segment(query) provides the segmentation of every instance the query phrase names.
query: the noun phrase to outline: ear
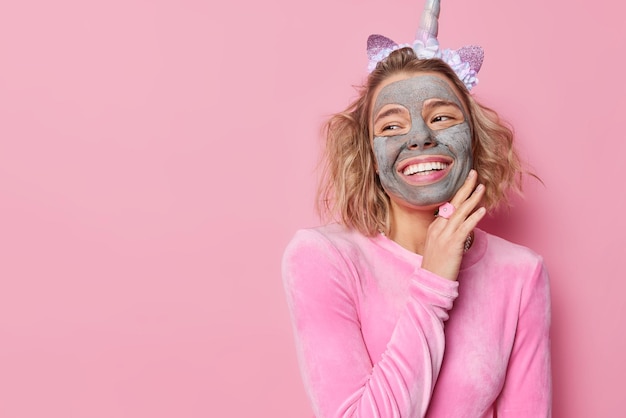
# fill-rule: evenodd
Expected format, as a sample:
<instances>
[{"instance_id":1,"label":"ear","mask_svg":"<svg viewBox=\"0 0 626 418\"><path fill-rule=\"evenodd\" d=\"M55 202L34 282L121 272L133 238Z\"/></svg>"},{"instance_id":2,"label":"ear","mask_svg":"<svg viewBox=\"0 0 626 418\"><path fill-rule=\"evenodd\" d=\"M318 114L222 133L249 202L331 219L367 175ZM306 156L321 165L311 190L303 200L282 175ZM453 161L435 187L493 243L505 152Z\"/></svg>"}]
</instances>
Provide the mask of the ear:
<instances>
[{"instance_id":1,"label":"ear","mask_svg":"<svg viewBox=\"0 0 626 418\"><path fill-rule=\"evenodd\" d=\"M470 64L470 69L471 69L478 73L482 65L484 57L484 51L482 47L475 45L469 45L461 48L456 51L459 55L462 61Z\"/></svg>"},{"instance_id":2,"label":"ear","mask_svg":"<svg viewBox=\"0 0 626 418\"><path fill-rule=\"evenodd\" d=\"M390 39L384 36L376 34L368 36L367 45L367 50L368 58L370 61L380 52L385 49L389 49L397 46L397 43Z\"/></svg>"}]
</instances>

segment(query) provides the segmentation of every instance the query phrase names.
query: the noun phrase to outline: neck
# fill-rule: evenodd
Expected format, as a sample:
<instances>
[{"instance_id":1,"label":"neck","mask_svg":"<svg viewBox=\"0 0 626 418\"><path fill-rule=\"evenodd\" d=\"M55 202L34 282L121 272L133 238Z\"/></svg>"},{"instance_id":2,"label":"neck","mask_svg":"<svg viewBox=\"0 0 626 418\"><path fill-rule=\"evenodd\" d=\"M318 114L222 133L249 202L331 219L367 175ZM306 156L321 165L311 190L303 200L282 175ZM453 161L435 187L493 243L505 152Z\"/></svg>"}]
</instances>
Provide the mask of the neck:
<instances>
[{"instance_id":1,"label":"neck","mask_svg":"<svg viewBox=\"0 0 626 418\"><path fill-rule=\"evenodd\" d=\"M391 239L408 250L422 255L428 228L435 218L434 213L436 208L419 209L409 208L398 205L392 201L390 211L390 227L387 235Z\"/></svg>"}]
</instances>

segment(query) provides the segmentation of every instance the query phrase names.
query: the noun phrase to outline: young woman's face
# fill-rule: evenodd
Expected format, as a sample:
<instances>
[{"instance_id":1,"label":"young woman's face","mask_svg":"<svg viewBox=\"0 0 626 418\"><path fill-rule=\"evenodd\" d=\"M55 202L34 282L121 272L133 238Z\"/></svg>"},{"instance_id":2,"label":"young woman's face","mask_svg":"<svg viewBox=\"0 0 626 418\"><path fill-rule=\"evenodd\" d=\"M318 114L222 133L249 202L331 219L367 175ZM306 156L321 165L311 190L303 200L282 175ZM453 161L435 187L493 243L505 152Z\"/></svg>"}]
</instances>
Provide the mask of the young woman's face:
<instances>
[{"instance_id":1,"label":"young woman's face","mask_svg":"<svg viewBox=\"0 0 626 418\"><path fill-rule=\"evenodd\" d=\"M461 186L472 167L471 132L466 111L452 85L444 78L434 73L398 74L384 81L374 94L370 126L373 137L372 141L378 172L383 188L393 201L414 207L432 207L448 201Z\"/></svg>"}]
</instances>

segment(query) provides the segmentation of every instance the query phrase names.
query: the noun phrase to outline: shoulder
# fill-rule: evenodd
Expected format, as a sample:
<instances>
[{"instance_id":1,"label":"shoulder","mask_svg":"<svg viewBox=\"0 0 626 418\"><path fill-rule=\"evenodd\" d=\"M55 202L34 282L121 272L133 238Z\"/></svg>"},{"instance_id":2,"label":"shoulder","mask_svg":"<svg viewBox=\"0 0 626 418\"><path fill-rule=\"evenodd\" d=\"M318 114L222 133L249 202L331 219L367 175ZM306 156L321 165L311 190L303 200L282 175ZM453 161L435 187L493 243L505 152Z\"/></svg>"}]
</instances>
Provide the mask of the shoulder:
<instances>
[{"instance_id":1,"label":"shoulder","mask_svg":"<svg viewBox=\"0 0 626 418\"><path fill-rule=\"evenodd\" d=\"M543 257L533 250L527 247L488 233L484 233L484 238L486 242L486 248L480 264L494 275L506 278L510 280L517 281L520 285L524 286L531 282L535 282L543 279L547 280L547 274L544 262Z\"/></svg>"},{"instance_id":2,"label":"shoulder","mask_svg":"<svg viewBox=\"0 0 626 418\"><path fill-rule=\"evenodd\" d=\"M550 302L549 297L550 293L549 276L542 256L530 248L482 231L476 233L479 240L479 249L483 249L479 257L475 254L474 264L462 271L464 277L458 279L464 290L459 293L470 293L475 300L480 295L489 295L489 299L498 300L505 305L494 303L494 307L500 306L517 317L529 306L535 306L537 314L548 319Z\"/></svg>"},{"instance_id":3,"label":"shoulder","mask_svg":"<svg viewBox=\"0 0 626 418\"><path fill-rule=\"evenodd\" d=\"M285 285L288 289L308 289L307 293L323 294L330 298L334 293L351 294L354 290L354 284L358 276L358 260L363 258L359 256L363 245L368 245L369 239L356 231L351 230L337 224L332 224L324 226L298 230L288 244L284 252L282 260L282 274Z\"/></svg>"},{"instance_id":4,"label":"shoulder","mask_svg":"<svg viewBox=\"0 0 626 418\"><path fill-rule=\"evenodd\" d=\"M339 224L335 223L312 228L301 229L297 231L286 247L284 255L285 259L302 253L310 255L317 253L323 253L327 256L341 256L349 259L351 254L368 245L368 238L357 231L347 228Z\"/></svg>"},{"instance_id":5,"label":"shoulder","mask_svg":"<svg viewBox=\"0 0 626 418\"><path fill-rule=\"evenodd\" d=\"M536 263L541 262L542 257L533 250L527 247L507 240L489 233L484 233L487 241L487 250L486 255L496 256L504 262L513 263Z\"/></svg>"}]
</instances>

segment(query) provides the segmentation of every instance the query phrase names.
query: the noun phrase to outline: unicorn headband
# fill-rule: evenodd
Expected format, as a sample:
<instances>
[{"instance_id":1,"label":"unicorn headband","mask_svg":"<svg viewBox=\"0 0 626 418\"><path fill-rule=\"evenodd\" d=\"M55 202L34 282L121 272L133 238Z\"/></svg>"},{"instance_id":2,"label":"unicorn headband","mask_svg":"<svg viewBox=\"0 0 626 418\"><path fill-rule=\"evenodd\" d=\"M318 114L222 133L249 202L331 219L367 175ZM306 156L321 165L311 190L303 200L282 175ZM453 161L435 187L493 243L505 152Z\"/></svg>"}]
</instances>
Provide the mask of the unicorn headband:
<instances>
[{"instance_id":1,"label":"unicorn headband","mask_svg":"<svg viewBox=\"0 0 626 418\"><path fill-rule=\"evenodd\" d=\"M438 19L440 11L440 0L426 0L415 41L411 44L398 44L384 36L375 34L369 36L367 43L368 65L368 72L372 72L378 63L387 58L393 51L406 47L411 47L419 59L439 58L449 65L469 90L479 82L476 75L480 69L484 58L484 52L482 47L473 45L463 47L457 50L446 49L440 50L437 38L438 32Z\"/></svg>"}]
</instances>

